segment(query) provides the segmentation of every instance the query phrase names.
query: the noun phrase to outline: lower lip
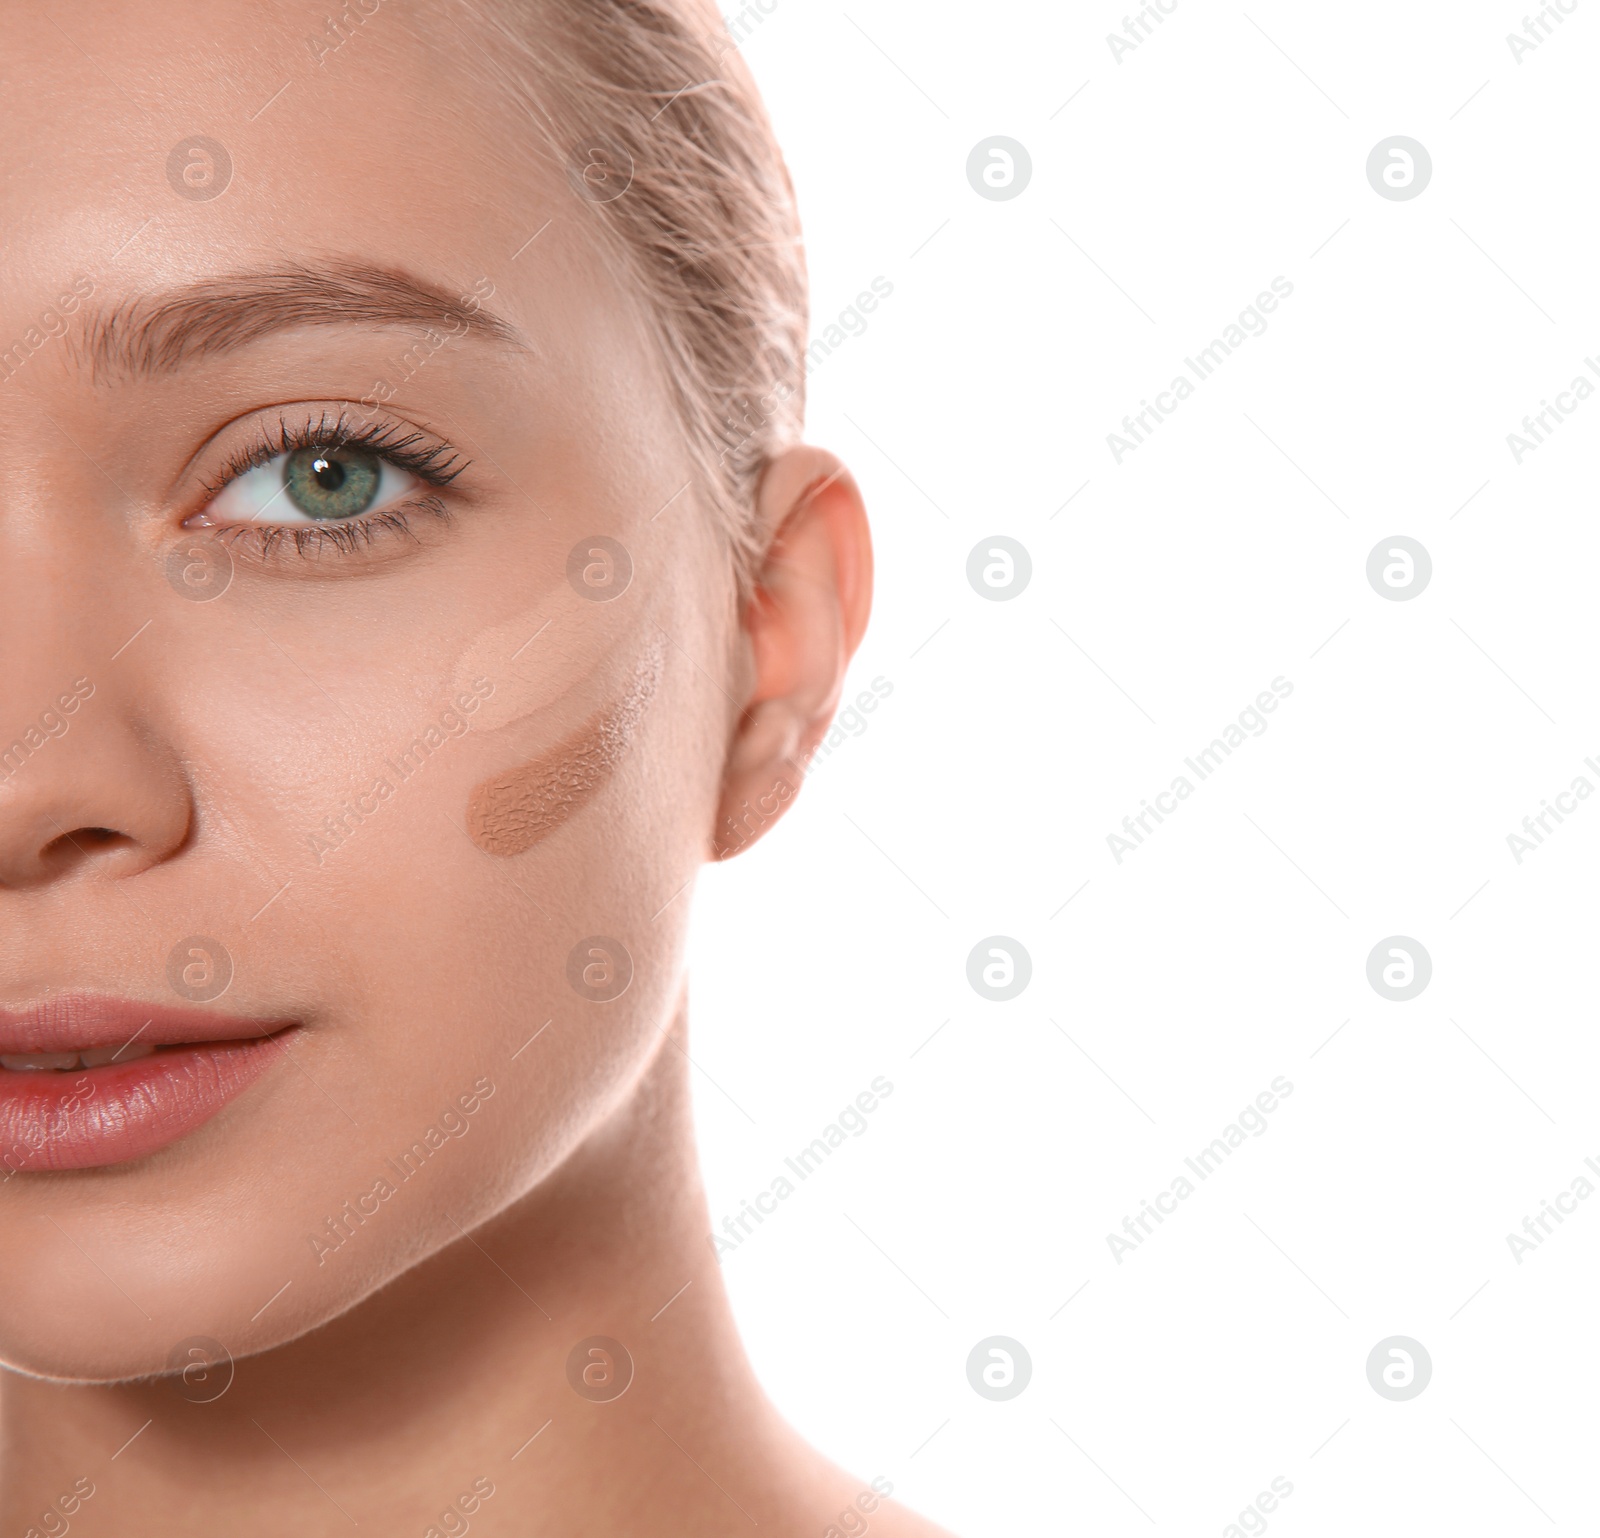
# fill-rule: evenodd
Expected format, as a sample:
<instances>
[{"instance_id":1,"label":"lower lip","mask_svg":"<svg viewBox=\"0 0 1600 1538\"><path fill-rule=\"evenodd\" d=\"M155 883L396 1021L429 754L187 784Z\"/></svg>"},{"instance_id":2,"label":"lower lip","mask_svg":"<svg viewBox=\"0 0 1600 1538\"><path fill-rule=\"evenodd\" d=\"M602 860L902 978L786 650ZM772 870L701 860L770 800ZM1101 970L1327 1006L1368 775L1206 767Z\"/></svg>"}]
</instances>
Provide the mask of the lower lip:
<instances>
[{"instance_id":1,"label":"lower lip","mask_svg":"<svg viewBox=\"0 0 1600 1538\"><path fill-rule=\"evenodd\" d=\"M270 1037L176 1046L124 1063L74 1070L0 1070L0 1183L17 1173L81 1169L128 1162L163 1148L194 1131L252 1085L270 1067L295 1029L291 1027Z\"/></svg>"}]
</instances>

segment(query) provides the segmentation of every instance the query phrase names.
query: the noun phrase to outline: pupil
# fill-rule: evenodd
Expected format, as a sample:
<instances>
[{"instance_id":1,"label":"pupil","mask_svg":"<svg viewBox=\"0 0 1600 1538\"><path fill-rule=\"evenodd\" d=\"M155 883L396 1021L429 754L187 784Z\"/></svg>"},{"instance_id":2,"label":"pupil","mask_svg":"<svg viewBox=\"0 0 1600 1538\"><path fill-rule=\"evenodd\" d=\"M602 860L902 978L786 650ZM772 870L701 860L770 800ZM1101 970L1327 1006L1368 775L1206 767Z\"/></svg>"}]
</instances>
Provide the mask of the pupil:
<instances>
[{"instance_id":1,"label":"pupil","mask_svg":"<svg viewBox=\"0 0 1600 1538\"><path fill-rule=\"evenodd\" d=\"M302 513L315 520L341 520L355 517L374 505L382 483L382 461L374 455L346 447L323 446L306 448L290 453L284 467L284 485L289 501Z\"/></svg>"}]
</instances>

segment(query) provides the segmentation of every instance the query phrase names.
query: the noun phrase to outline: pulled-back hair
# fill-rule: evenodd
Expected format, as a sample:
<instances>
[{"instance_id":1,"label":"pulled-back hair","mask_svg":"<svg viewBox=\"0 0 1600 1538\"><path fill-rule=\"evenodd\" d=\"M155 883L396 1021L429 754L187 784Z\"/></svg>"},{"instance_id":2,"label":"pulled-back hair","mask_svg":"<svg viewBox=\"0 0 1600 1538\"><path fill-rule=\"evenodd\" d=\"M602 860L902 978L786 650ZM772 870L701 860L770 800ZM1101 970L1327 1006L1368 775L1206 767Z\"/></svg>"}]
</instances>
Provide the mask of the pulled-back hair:
<instances>
[{"instance_id":1,"label":"pulled-back hair","mask_svg":"<svg viewBox=\"0 0 1600 1538\"><path fill-rule=\"evenodd\" d=\"M740 593L746 593L770 531L756 527L754 488L766 460L798 438L803 417L806 279L793 189L757 90L720 18L705 0L471 0L456 9L472 11L489 30L489 67L527 114L546 151L559 158L576 192L642 283L708 510L723 524Z\"/></svg>"}]
</instances>

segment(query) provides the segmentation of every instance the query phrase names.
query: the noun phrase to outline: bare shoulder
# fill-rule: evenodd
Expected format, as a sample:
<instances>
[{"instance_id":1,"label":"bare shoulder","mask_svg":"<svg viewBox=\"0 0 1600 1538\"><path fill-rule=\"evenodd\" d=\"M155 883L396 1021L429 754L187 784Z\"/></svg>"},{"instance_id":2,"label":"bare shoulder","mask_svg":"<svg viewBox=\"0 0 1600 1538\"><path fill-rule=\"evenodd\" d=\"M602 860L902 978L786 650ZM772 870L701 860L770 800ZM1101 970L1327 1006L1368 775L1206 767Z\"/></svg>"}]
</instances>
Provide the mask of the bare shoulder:
<instances>
[{"instance_id":1,"label":"bare shoulder","mask_svg":"<svg viewBox=\"0 0 1600 1538\"><path fill-rule=\"evenodd\" d=\"M869 1479L845 1471L785 1427L795 1484L790 1487L797 1498L789 1512L795 1538L956 1538L950 1531L902 1504L891 1478L881 1474Z\"/></svg>"},{"instance_id":2,"label":"bare shoulder","mask_svg":"<svg viewBox=\"0 0 1600 1538\"><path fill-rule=\"evenodd\" d=\"M848 1504L838 1511L822 1533L821 1538L955 1538L950 1532L891 1498L892 1485L884 1478L858 1490Z\"/></svg>"},{"instance_id":3,"label":"bare shoulder","mask_svg":"<svg viewBox=\"0 0 1600 1538\"><path fill-rule=\"evenodd\" d=\"M883 1503L870 1519L870 1526L862 1531L875 1538L956 1538L949 1530L890 1499Z\"/></svg>"}]
</instances>

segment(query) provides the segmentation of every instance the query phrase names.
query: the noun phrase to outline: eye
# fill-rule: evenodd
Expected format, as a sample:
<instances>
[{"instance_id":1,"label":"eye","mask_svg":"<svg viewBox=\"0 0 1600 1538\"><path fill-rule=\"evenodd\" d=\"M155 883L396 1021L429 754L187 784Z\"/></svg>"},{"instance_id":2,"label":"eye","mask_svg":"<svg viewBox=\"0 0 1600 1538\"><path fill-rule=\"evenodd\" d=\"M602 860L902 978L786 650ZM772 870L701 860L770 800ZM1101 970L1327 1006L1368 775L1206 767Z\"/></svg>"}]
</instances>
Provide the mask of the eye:
<instances>
[{"instance_id":1,"label":"eye","mask_svg":"<svg viewBox=\"0 0 1600 1538\"><path fill-rule=\"evenodd\" d=\"M350 445L316 444L285 451L232 478L203 510L207 521L214 524L256 523L288 526L337 523L384 510L410 497L420 484L411 472L370 451Z\"/></svg>"}]
</instances>

